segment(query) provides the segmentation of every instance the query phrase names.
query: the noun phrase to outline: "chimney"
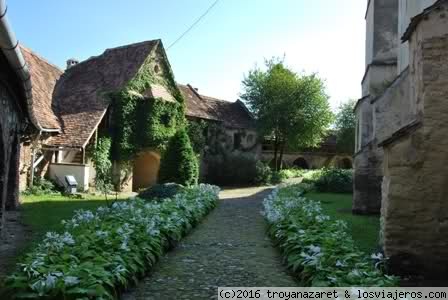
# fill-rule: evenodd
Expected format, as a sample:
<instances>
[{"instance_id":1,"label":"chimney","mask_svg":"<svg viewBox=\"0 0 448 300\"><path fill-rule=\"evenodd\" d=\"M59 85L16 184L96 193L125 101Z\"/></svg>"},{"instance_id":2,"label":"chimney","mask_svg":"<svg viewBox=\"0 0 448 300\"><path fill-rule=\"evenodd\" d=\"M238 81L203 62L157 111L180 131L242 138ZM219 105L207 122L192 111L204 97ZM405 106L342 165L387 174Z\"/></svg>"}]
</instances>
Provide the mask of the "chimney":
<instances>
[{"instance_id":1,"label":"chimney","mask_svg":"<svg viewBox=\"0 0 448 300\"><path fill-rule=\"evenodd\" d=\"M76 59L72 58L70 59L68 59L67 62L66 70L67 70L74 66L78 64L80 62Z\"/></svg>"}]
</instances>

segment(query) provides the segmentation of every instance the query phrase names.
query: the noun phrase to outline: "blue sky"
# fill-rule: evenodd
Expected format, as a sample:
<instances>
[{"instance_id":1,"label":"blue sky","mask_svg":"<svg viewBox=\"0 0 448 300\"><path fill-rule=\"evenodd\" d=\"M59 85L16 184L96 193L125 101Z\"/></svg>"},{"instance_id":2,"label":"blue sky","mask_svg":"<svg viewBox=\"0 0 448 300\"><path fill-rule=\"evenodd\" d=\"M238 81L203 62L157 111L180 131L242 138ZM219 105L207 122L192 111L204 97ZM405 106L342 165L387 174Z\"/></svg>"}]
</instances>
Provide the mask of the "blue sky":
<instances>
[{"instance_id":1,"label":"blue sky","mask_svg":"<svg viewBox=\"0 0 448 300\"><path fill-rule=\"evenodd\" d=\"M265 58L285 55L287 65L298 72L318 72L326 81L332 107L336 108L344 100L360 97L360 83L364 70L364 51L365 29L364 16L367 0L220 0L211 12L185 37L167 52L178 83L192 83L201 93L231 101L236 100L241 90L241 81L245 73L257 64L262 65ZM61 68L65 68L65 61L72 57L82 60L101 53L108 48L151 39L161 38L166 47L170 44L210 6L213 0L43 0L36 1L18 0L7 0L9 17L18 38L21 42Z\"/></svg>"}]
</instances>

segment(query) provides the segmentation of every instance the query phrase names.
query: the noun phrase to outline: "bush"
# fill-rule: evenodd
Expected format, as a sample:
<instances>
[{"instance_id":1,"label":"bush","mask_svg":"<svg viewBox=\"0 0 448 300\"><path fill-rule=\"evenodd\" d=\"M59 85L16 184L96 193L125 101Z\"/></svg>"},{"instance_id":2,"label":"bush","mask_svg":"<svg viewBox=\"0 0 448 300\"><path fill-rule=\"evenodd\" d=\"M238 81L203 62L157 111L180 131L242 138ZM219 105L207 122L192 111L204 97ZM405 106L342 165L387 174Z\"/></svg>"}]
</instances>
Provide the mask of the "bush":
<instances>
[{"instance_id":1,"label":"bush","mask_svg":"<svg viewBox=\"0 0 448 300\"><path fill-rule=\"evenodd\" d=\"M172 183L168 183L166 184L158 184L148 188L144 190L138 194L138 198L144 199L147 200L171 198L176 194L182 191L184 188L183 186L178 184Z\"/></svg>"},{"instance_id":2,"label":"bush","mask_svg":"<svg viewBox=\"0 0 448 300\"><path fill-rule=\"evenodd\" d=\"M320 287L331 286L336 287L359 286L397 286L398 278L383 274L381 268L385 261L381 254L375 254L370 257L357 248L354 241L348 232L346 223L339 220L335 221L323 214L320 203L303 197L303 185L293 185L276 190L263 201L264 209L264 214L269 224L269 233L283 252L287 264L299 277L303 286L315 286Z\"/></svg>"},{"instance_id":3,"label":"bush","mask_svg":"<svg viewBox=\"0 0 448 300\"><path fill-rule=\"evenodd\" d=\"M36 177L33 182L33 186L27 188L23 193L25 195L35 195L40 196L38 195L54 194L58 194L60 193L60 189L51 181L40 177Z\"/></svg>"},{"instance_id":4,"label":"bush","mask_svg":"<svg viewBox=\"0 0 448 300\"><path fill-rule=\"evenodd\" d=\"M18 265L17 271L6 279L6 286L10 295L17 298L64 299L117 299L119 292L134 283L152 267L161 255L174 242L179 240L209 212L217 204L219 188L207 185L200 185L199 187L189 188L169 200L149 203L139 199L117 202L110 207L100 207L95 212L80 210L76 212L72 219L64 222L65 233L48 232L43 241L34 248Z\"/></svg>"},{"instance_id":5,"label":"bush","mask_svg":"<svg viewBox=\"0 0 448 300\"><path fill-rule=\"evenodd\" d=\"M322 192L347 193L353 193L353 174L352 170L334 169L326 169L315 175L312 179L317 190L317 191Z\"/></svg>"},{"instance_id":6,"label":"bush","mask_svg":"<svg viewBox=\"0 0 448 300\"><path fill-rule=\"evenodd\" d=\"M159 174L159 181L162 183L177 183L186 186L197 184L199 175L199 166L198 159L192 147L188 136L185 129L181 129L171 138L165 151L162 156Z\"/></svg>"},{"instance_id":7,"label":"bush","mask_svg":"<svg viewBox=\"0 0 448 300\"><path fill-rule=\"evenodd\" d=\"M219 185L244 185L256 183L257 173L257 166L256 168L257 161L253 154L232 154L234 153L213 157L215 158L209 160L207 176L207 180L211 183Z\"/></svg>"},{"instance_id":8,"label":"bush","mask_svg":"<svg viewBox=\"0 0 448 300\"><path fill-rule=\"evenodd\" d=\"M256 184L267 184L271 182L272 172L271 168L266 164L260 161L257 161L255 166L256 170L255 181Z\"/></svg>"},{"instance_id":9,"label":"bush","mask_svg":"<svg viewBox=\"0 0 448 300\"><path fill-rule=\"evenodd\" d=\"M291 168L293 169L284 169L279 172L280 174L280 176L283 180L293 178L302 177L306 172L306 170Z\"/></svg>"}]
</instances>

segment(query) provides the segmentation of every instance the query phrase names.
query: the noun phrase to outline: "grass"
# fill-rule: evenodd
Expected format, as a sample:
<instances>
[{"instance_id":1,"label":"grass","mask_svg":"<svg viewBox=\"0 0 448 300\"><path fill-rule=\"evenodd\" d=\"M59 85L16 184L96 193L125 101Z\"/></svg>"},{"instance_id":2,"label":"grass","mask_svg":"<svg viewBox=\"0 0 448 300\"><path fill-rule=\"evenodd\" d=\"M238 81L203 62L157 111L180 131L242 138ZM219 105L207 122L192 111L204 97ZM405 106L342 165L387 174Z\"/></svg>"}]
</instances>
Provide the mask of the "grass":
<instances>
[{"instance_id":1,"label":"grass","mask_svg":"<svg viewBox=\"0 0 448 300\"><path fill-rule=\"evenodd\" d=\"M338 219L346 221L352 234L353 238L360 249L370 254L378 250L379 231L380 227L379 216L369 216L353 215L351 211L352 205L352 194L317 193L307 193L307 197L314 200L320 201L326 214L335 219Z\"/></svg>"},{"instance_id":2,"label":"grass","mask_svg":"<svg viewBox=\"0 0 448 300\"><path fill-rule=\"evenodd\" d=\"M74 211L80 209L85 209L92 210L98 208L96 207L107 205L104 196L91 195L83 195L83 199L79 199L61 195L37 195L22 196L22 214L23 222L30 227L35 237L38 237L48 231L62 231L62 226L61 221L72 217ZM129 197L124 195L119 195L119 200L122 201ZM114 195L108 198L110 203L115 200Z\"/></svg>"}]
</instances>

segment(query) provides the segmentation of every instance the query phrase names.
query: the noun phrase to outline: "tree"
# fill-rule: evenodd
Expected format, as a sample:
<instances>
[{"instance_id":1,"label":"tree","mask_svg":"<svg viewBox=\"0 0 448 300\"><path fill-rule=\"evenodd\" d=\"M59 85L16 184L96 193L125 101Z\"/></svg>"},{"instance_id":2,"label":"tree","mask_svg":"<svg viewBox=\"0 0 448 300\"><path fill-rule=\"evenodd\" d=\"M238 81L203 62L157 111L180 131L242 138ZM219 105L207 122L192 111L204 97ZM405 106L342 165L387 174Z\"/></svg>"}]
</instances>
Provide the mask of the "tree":
<instances>
[{"instance_id":1,"label":"tree","mask_svg":"<svg viewBox=\"0 0 448 300\"><path fill-rule=\"evenodd\" d=\"M162 183L176 183L188 186L197 184L199 175L199 168L197 156L192 147L186 129L183 128L178 131L170 140L162 156L160 169L159 172L159 181Z\"/></svg>"},{"instance_id":2,"label":"tree","mask_svg":"<svg viewBox=\"0 0 448 300\"><path fill-rule=\"evenodd\" d=\"M243 81L243 92L240 97L247 103L257 122L259 133L272 139L274 144L274 153L275 171L281 169L281 163L285 148L293 150L317 146L324 136L333 118L325 91L324 82L315 74L308 75L304 74L298 74L287 68L281 60L277 59L266 61L266 71L256 68L250 71Z\"/></svg>"},{"instance_id":3,"label":"tree","mask_svg":"<svg viewBox=\"0 0 448 300\"><path fill-rule=\"evenodd\" d=\"M355 100L350 100L340 105L336 118L335 125L337 141L337 146L340 151L351 154L354 152L355 146L355 137L356 117L354 111L354 109L356 102Z\"/></svg>"}]
</instances>

